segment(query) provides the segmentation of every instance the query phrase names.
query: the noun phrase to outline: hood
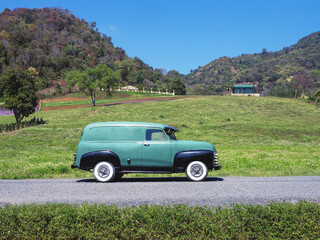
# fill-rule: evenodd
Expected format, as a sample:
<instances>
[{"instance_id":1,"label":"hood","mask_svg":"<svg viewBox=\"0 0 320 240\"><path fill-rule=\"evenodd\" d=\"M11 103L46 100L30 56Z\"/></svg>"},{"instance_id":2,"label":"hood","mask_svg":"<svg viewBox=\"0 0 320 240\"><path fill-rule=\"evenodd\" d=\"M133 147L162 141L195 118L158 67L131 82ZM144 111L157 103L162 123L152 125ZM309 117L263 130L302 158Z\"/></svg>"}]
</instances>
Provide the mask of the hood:
<instances>
[{"instance_id":1,"label":"hood","mask_svg":"<svg viewBox=\"0 0 320 240\"><path fill-rule=\"evenodd\" d=\"M193 141L177 140L176 143L176 147L177 151L181 151L196 150L209 150L215 152L216 152L215 148L211 143L199 141Z\"/></svg>"}]
</instances>

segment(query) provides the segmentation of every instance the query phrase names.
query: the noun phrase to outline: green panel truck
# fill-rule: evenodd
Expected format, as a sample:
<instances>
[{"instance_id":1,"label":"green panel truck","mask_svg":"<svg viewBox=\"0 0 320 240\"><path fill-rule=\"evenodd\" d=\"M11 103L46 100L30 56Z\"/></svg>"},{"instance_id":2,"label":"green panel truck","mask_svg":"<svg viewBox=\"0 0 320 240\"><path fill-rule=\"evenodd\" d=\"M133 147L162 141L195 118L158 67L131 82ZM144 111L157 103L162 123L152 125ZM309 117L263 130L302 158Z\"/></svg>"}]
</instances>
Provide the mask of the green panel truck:
<instances>
[{"instance_id":1,"label":"green panel truck","mask_svg":"<svg viewBox=\"0 0 320 240\"><path fill-rule=\"evenodd\" d=\"M205 179L209 171L222 169L218 161L217 151L212 144L206 142L177 140L175 134L178 129L164 124L141 122L102 122L87 125L84 129L75 154L74 162L70 167L89 171L93 170L93 174L96 180L100 182L109 182L115 180L119 180L124 174L133 173L176 173L185 172L189 180L196 181L200 181Z\"/></svg>"}]
</instances>

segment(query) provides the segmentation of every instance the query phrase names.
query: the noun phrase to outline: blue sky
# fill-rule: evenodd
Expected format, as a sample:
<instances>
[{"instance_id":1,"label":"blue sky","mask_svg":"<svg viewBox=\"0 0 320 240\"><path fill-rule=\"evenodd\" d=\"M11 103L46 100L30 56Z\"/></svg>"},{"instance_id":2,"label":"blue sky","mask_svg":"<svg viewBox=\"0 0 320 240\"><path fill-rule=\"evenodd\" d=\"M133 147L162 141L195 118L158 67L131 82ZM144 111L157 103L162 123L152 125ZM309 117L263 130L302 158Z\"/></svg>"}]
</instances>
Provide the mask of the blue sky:
<instances>
[{"instance_id":1,"label":"blue sky","mask_svg":"<svg viewBox=\"0 0 320 240\"><path fill-rule=\"evenodd\" d=\"M168 71L174 69L186 75L190 70L206 64L213 60L223 56L235 57L245 53L256 53L265 48L269 51L276 51L296 43L300 38L320 30L320 0L210 0L101 0L54 0L0 0L0 12L7 8L13 9L19 7L35 8L50 7L60 7L69 9L77 16L89 22L96 21L99 31L111 37L115 46L123 48L130 57L137 56L145 62L155 68L163 68Z\"/></svg>"}]
</instances>

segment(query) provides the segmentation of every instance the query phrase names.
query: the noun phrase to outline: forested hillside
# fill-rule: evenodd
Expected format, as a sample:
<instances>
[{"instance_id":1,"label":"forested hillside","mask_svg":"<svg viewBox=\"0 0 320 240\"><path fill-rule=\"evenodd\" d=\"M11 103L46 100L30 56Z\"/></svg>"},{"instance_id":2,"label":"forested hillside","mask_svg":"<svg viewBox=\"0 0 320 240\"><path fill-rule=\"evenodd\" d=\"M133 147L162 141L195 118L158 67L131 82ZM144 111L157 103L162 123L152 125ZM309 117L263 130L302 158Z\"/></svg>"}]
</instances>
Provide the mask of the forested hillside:
<instances>
[{"instance_id":1,"label":"forested hillside","mask_svg":"<svg viewBox=\"0 0 320 240\"><path fill-rule=\"evenodd\" d=\"M243 54L236 58L222 57L192 71L187 75L183 76L176 71L167 72L162 69L154 69L137 57L132 58L128 57L123 49L114 46L110 37L100 33L96 27L95 22L89 23L75 16L69 10L57 8L30 9L18 8L13 10L7 9L0 13L0 75L4 74L8 69L27 69L31 67L35 68L39 76L37 83L38 90L49 87L65 79L65 73L75 69L94 68L101 62L120 75L120 80L114 85L132 85L146 89L174 91L178 94L185 94L186 90L184 82L189 86L189 93L198 94L222 94L227 86L231 86L236 83L251 83L255 85L257 91L265 95L288 97L310 95L320 88L320 31L303 38L293 45L276 52L270 52L263 48L261 53L251 54Z\"/></svg>"},{"instance_id":2,"label":"forested hillside","mask_svg":"<svg viewBox=\"0 0 320 240\"><path fill-rule=\"evenodd\" d=\"M96 27L95 22L90 23L73 15L69 10L57 8L29 9L22 8L18 8L13 10L7 9L0 13L0 74L2 74L10 68L21 68L25 69L32 67L36 69L39 74L39 80L37 84L38 89L43 89L52 85L53 81L63 81L64 72L74 69L80 69L84 67L94 67L102 62L114 71L119 71L121 78L119 85L131 84L143 88L149 88L165 90L175 90L182 95L185 90L184 85L179 74L174 71L165 75L163 70L159 69L154 69L145 63L137 57L133 58L129 58L123 49L114 46L110 37L100 33Z\"/></svg>"},{"instance_id":3,"label":"forested hillside","mask_svg":"<svg viewBox=\"0 0 320 240\"><path fill-rule=\"evenodd\" d=\"M252 83L256 86L256 90L270 95L285 96L293 96L298 82L303 78L306 83L303 92L306 94L310 94L316 89L320 87L320 32L316 32L299 40L297 44L282 49L276 52L269 52L263 48L261 53L253 54L242 54L241 56L232 58L228 57L222 57L213 61L208 64L190 72L185 78L186 83L192 88L191 92L198 94L218 94L223 92L228 84L232 85L236 83Z\"/></svg>"}]
</instances>

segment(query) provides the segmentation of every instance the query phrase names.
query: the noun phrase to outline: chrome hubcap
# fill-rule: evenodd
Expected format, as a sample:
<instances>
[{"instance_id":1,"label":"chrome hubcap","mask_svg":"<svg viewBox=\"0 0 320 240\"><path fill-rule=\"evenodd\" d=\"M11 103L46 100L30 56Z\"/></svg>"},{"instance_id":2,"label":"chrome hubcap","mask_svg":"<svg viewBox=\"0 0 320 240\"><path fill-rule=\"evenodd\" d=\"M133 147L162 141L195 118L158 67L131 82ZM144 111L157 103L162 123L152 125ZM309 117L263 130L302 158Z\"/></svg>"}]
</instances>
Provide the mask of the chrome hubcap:
<instances>
[{"instance_id":1,"label":"chrome hubcap","mask_svg":"<svg viewBox=\"0 0 320 240\"><path fill-rule=\"evenodd\" d=\"M110 172L109 168L105 166L100 166L102 167L99 167L98 171L98 175L103 178L105 178L109 176Z\"/></svg>"},{"instance_id":2,"label":"chrome hubcap","mask_svg":"<svg viewBox=\"0 0 320 240\"><path fill-rule=\"evenodd\" d=\"M201 166L197 164L195 166L194 164L191 168L191 174L195 177L199 177L203 174L203 170L202 166Z\"/></svg>"}]
</instances>

